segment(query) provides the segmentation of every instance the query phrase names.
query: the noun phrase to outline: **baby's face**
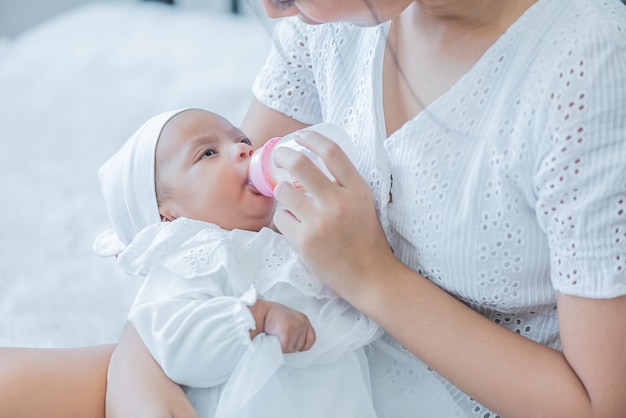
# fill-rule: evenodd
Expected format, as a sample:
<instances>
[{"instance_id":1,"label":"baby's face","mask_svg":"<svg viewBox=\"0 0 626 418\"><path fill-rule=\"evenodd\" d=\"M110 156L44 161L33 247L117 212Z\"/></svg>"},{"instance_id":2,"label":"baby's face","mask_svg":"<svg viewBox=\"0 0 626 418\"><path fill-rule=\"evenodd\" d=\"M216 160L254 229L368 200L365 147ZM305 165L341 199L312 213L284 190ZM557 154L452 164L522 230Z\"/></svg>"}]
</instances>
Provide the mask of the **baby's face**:
<instances>
[{"instance_id":1,"label":"baby's face","mask_svg":"<svg viewBox=\"0 0 626 418\"><path fill-rule=\"evenodd\" d=\"M159 208L161 215L170 220L180 217L184 217L214 223L227 230L240 229L257 231L271 223L275 204L273 199L262 195L249 183L248 172L250 157L254 150L246 136L222 117L207 111L194 109L182 112L171 119L162 130L156 149L156 176L158 187L168 191Z\"/></svg>"}]
</instances>

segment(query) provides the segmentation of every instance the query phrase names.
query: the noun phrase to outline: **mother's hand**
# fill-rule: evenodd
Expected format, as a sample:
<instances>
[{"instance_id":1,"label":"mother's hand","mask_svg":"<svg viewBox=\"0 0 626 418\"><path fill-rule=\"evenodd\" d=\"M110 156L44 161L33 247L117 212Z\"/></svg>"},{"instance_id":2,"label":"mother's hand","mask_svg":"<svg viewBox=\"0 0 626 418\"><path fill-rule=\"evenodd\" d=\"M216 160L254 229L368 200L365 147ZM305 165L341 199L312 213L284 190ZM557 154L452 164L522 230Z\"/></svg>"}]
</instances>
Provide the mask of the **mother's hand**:
<instances>
[{"instance_id":1,"label":"mother's hand","mask_svg":"<svg viewBox=\"0 0 626 418\"><path fill-rule=\"evenodd\" d=\"M386 239L375 210L371 191L365 181L338 145L316 132L307 131L299 133L297 141L321 157L336 180L331 182L305 155L289 149L277 149L274 155L275 162L292 173L300 182L309 195L303 193L287 183L279 183L275 190L275 198L285 208L277 211L274 217L274 223L301 255L305 262L318 278L350 302L368 277L376 277L383 272L387 262L396 261Z\"/></svg>"}]
</instances>

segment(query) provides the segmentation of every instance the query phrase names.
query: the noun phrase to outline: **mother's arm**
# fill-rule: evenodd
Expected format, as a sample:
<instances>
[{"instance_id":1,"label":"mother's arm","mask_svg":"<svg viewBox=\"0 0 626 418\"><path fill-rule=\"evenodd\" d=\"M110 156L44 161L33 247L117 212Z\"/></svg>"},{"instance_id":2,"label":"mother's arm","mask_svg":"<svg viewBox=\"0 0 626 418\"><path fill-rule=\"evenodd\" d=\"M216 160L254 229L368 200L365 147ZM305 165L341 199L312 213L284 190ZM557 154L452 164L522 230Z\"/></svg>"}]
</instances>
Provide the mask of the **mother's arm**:
<instances>
[{"instance_id":1,"label":"mother's arm","mask_svg":"<svg viewBox=\"0 0 626 418\"><path fill-rule=\"evenodd\" d=\"M265 142L273 137L282 136L297 130L309 126L275 110L269 108L261 103L254 98L241 125L241 130L251 139L252 143L255 148L262 146Z\"/></svg>"},{"instance_id":2,"label":"mother's arm","mask_svg":"<svg viewBox=\"0 0 626 418\"><path fill-rule=\"evenodd\" d=\"M198 418L180 387L168 379L146 349L135 330L129 324L124 331L118 345L111 344L77 348L48 349L44 348L0 348L0 417L23 418L41 417L52 418L105 418L105 393L106 392L106 417L142 418L148 416L152 418ZM110 378L114 384L110 385L107 393L107 369Z\"/></svg>"},{"instance_id":3,"label":"mother's arm","mask_svg":"<svg viewBox=\"0 0 626 418\"><path fill-rule=\"evenodd\" d=\"M54 418L103 418L105 414L105 401L106 375L110 357L114 347L112 344L81 348L59 349L25 348L0 348L0 416L15 418L39 417Z\"/></svg>"},{"instance_id":4,"label":"mother's arm","mask_svg":"<svg viewBox=\"0 0 626 418\"><path fill-rule=\"evenodd\" d=\"M131 323L128 322L112 355L108 375L108 385L106 393L106 418L140 418L144 417L157 418L197 418L197 415L180 386L169 379L164 373L152 356Z\"/></svg>"}]
</instances>

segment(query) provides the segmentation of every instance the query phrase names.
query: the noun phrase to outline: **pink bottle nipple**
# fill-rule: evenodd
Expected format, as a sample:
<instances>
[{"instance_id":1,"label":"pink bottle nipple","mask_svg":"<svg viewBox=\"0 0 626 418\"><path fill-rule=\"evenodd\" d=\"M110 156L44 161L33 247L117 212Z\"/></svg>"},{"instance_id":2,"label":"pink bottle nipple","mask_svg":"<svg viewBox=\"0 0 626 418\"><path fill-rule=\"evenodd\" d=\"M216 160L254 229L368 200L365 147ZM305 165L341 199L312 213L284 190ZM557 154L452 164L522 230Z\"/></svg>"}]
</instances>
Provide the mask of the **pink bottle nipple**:
<instances>
[{"instance_id":1,"label":"pink bottle nipple","mask_svg":"<svg viewBox=\"0 0 626 418\"><path fill-rule=\"evenodd\" d=\"M268 197L273 197L273 191L276 185L276 183L272 177L269 168L271 162L270 160L274 146L282 137L274 137L265 143L264 146L256 150L252 155L249 167L249 178L254 187L262 194Z\"/></svg>"}]
</instances>

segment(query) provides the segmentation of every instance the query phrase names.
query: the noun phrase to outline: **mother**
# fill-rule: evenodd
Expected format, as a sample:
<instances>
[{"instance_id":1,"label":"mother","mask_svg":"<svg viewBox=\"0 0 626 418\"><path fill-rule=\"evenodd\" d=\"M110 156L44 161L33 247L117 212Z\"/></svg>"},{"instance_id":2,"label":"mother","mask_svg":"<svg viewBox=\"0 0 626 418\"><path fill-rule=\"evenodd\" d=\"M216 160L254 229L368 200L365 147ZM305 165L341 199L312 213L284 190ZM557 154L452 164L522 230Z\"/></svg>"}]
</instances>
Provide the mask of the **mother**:
<instances>
[{"instance_id":1,"label":"mother","mask_svg":"<svg viewBox=\"0 0 626 418\"><path fill-rule=\"evenodd\" d=\"M626 385L626 226L626 8L615 0L346 0L262 0L271 17L298 15L299 19L286 19L278 25L273 49L255 87L256 97L242 129L260 144L263 140L326 119L346 128L361 151L356 170L328 141L306 144L323 156L339 182L331 183L306 160L293 153L276 154L277 162L289 169L311 190L312 200L282 183L275 194L286 209L277 213L274 221L320 279L387 329L386 346L373 351L371 362L375 394L384 406L387 392L410 393L415 383L410 373L422 360L448 383L449 390L469 417L620 417L626 410L626 400L620 395ZM188 416L180 393L147 358L132 328L127 328L115 353L110 372L110 415L131 416L134 407L147 416L145 404L167 416ZM98 375L78 390L82 399L101 399ZM51 372L43 373L54 382L88 379L87 373ZM51 363L47 355L38 355L31 365ZM97 364L105 368L109 346ZM390 358L405 361L396 371ZM419 416L419 411L407 411L403 416ZM24 365L19 373L36 373Z\"/></svg>"}]
</instances>

